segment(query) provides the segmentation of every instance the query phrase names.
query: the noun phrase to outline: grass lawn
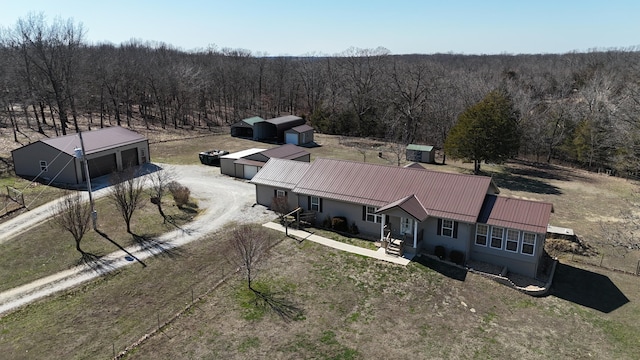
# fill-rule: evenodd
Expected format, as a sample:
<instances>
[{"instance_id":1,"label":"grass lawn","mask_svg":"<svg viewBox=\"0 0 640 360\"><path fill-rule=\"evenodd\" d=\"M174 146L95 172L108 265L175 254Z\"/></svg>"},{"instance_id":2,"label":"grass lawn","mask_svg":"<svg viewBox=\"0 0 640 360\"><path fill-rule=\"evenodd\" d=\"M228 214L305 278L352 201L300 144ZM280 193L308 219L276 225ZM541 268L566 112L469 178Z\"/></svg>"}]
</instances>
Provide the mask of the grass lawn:
<instances>
[{"instance_id":1,"label":"grass lawn","mask_svg":"<svg viewBox=\"0 0 640 360\"><path fill-rule=\"evenodd\" d=\"M417 358L484 359L491 358L602 358L633 359L640 350L638 339L640 306L635 302L640 296L636 277L612 272L603 274L629 302L617 301L612 308L601 309L579 290L583 284L544 298L530 297L475 274L452 275L441 267L417 263L404 267L341 252L310 242L299 243L285 238L273 251L259 274L258 283L304 311L302 316L287 322L272 312L253 307L245 291L246 285L237 274L207 295L192 308L132 352L127 358L145 359L158 358L321 358L326 359ZM147 259L148 268L133 266L59 296L38 302L0 319L0 352L9 358L106 358L122 350L184 308L190 301L213 287L232 270L221 250L226 234L219 233L181 248L178 256ZM570 267L567 282L581 281L571 275L576 272L593 270ZM604 304L610 298L611 292L593 293ZM283 239L282 233L272 235Z\"/></svg>"},{"instance_id":2,"label":"grass lawn","mask_svg":"<svg viewBox=\"0 0 640 360\"><path fill-rule=\"evenodd\" d=\"M61 196L64 192L64 190L48 186L35 182L31 182L15 176L10 176L6 173L3 173L3 176L0 176L0 191L5 195L7 195L7 185L23 192L23 195L25 204L28 209L32 209L51 201ZM10 215L1 217L0 219L0 223L6 221L14 216L27 211L24 209ZM10 203L5 201L4 195L0 204L0 215L5 214L4 207ZM11 208L14 208L14 204L10 204Z\"/></svg>"},{"instance_id":3,"label":"grass lawn","mask_svg":"<svg viewBox=\"0 0 640 360\"><path fill-rule=\"evenodd\" d=\"M0 276L3 280L0 284L0 292L72 267L80 263L81 255L75 248L75 242L71 234L57 227L50 222L46 222L27 232L1 245L0 260ZM168 223L164 223L157 210L156 206L148 202L134 213L131 225L132 231L137 235L144 237L154 237L173 230L177 227L190 221L197 212L188 207L182 210L173 205L173 200L168 196L163 200L165 214L171 217L175 225ZM124 221L119 213L109 199L101 198L96 201L96 209L98 213L98 229L123 248L136 243L132 235L127 233ZM99 256L103 256L111 252L118 250L117 246L93 230L89 230L81 242L81 247L84 251Z\"/></svg>"},{"instance_id":4,"label":"grass lawn","mask_svg":"<svg viewBox=\"0 0 640 360\"><path fill-rule=\"evenodd\" d=\"M550 296L539 298L530 297L475 274L451 271L445 266L428 262L399 266L341 252L309 242L298 243L278 233L273 236L282 238L261 270L258 285L305 312L289 322L262 308L255 308L241 278L233 276L217 288L218 282L233 271L223 248L228 235L222 231L178 249L170 255L144 260L149 267L132 266L60 295L47 298L0 318L0 354L10 359L57 358L107 358L129 346L202 295L202 301L132 352L129 358L291 358L352 359L388 358L428 358L473 359L504 358L532 359L547 358L596 358L635 359L640 351L640 290L637 277L563 260ZM638 183L567 168L514 162L504 165L482 165L484 174L492 176L504 195L553 202L555 210L550 223L573 228L581 238L601 250L612 248L600 231L603 223L620 221L620 212L628 209ZM9 283L20 284L70 266L78 259L71 239L45 225L29 233L30 242L12 241L0 247L0 276ZM215 148L233 151L258 147L268 148L273 146L220 134L185 140L151 144L152 161L171 163L199 163L198 152ZM318 134L315 141L323 146L309 149L313 158L330 157L395 165L394 154L376 141L345 139ZM99 202L100 226L123 246L133 239L122 230L123 223L106 202ZM163 227L155 208L149 203L131 226L135 233L151 235L171 230ZM640 257L639 251L605 252L605 261L633 272ZM88 234L87 250L102 254L115 249L112 244ZM428 169L469 173L471 165L451 161L446 165L423 165ZM61 239L54 247L42 242L42 238ZM320 234L336 240L335 233Z\"/></svg>"}]
</instances>

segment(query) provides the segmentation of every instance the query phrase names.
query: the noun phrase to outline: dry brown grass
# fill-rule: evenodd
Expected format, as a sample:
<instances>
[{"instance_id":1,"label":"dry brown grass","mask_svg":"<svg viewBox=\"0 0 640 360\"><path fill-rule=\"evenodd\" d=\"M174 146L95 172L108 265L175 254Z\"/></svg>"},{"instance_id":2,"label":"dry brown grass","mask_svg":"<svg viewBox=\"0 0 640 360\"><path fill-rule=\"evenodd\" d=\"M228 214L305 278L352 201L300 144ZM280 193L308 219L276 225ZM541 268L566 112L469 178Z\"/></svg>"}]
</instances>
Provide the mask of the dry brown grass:
<instances>
[{"instance_id":1,"label":"dry brown grass","mask_svg":"<svg viewBox=\"0 0 640 360\"><path fill-rule=\"evenodd\" d=\"M306 311L303 319L287 323L273 314L252 309L241 290L243 284L235 277L205 297L189 312L184 314L133 352L130 358L336 358L452 358L469 359L500 358L605 358L634 359L639 352L640 294L637 277L584 265L573 264L561 267L551 296L535 299L473 274L460 275L432 264L412 264L407 267L395 266L325 248L315 244L285 239L275 250L260 280ZM0 353L9 358L105 358L125 348L172 316L190 302L192 290L196 297L212 288L230 269L219 248L225 234L217 233L181 248L180 256L149 259L148 268L132 267L62 295L46 299L0 319ZM492 176L504 195L553 202L555 209L551 224L573 228L588 244L607 249L598 233L600 219L618 219L619 211L628 206L629 193L637 183L558 166L546 166L517 162L505 165L483 165L484 173ZM152 147L152 160L197 162L198 151L218 148L232 151L267 145L220 134L181 141L156 142ZM315 139L322 147L310 149L313 158L330 157L362 161L363 155L338 138L319 134ZM382 159L377 156L380 148L376 141L358 140L373 145L366 153L366 161L392 164L384 150ZM471 165L448 161L448 165L424 165L433 170L470 172ZM618 260L638 258L636 253L625 252Z\"/></svg>"}]
</instances>

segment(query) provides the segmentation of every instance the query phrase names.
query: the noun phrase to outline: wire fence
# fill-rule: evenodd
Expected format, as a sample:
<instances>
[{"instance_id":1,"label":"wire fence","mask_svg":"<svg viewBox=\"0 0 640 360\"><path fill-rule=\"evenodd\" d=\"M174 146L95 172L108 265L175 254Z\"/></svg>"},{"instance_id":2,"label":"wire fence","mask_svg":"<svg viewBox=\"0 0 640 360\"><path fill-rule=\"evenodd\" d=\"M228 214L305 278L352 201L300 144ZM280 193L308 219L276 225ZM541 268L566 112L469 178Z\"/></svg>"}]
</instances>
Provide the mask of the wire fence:
<instances>
[{"instance_id":1,"label":"wire fence","mask_svg":"<svg viewBox=\"0 0 640 360\"><path fill-rule=\"evenodd\" d=\"M155 336L165 336L170 338L170 336L165 330L175 321L183 315L188 313L198 306L206 297L226 282L232 277L236 275L239 269L225 273L223 270L220 278L209 289L199 288L197 284L192 285L184 292L175 297L167 307L156 311L153 316L145 316L137 320L142 326L148 330L137 339L133 341L130 340L125 343L118 343L114 341L109 348L99 351L102 353L107 352L105 357L110 357L115 360L121 359L141 345ZM177 306L182 304L182 307Z\"/></svg>"},{"instance_id":2,"label":"wire fence","mask_svg":"<svg viewBox=\"0 0 640 360\"><path fill-rule=\"evenodd\" d=\"M640 257L636 254L624 256L619 256L603 253L593 256L587 256L572 254L570 258L572 261L585 264L610 270L640 276Z\"/></svg>"}]
</instances>

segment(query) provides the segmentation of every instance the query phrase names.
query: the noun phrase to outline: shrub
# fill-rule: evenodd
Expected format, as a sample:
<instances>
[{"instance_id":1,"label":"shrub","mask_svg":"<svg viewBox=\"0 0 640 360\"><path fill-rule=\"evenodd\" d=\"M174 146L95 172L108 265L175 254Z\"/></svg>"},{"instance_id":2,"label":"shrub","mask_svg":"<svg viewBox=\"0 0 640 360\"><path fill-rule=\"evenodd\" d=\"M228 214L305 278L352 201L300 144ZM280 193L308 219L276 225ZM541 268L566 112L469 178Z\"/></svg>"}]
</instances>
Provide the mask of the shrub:
<instances>
[{"instance_id":1,"label":"shrub","mask_svg":"<svg viewBox=\"0 0 640 360\"><path fill-rule=\"evenodd\" d=\"M349 228L348 223L345 217L337 216L339 217L333 217L331 221L331 225L332 229L333 229L340 232L348 232Z\"/></svg>"},{"instance_id":2,"label":"shrub","mask_svg":"<svg viewBox=\"0 0 640 360\"><path fill-rule=\"evenodd\" d=\"M359 230L355 222L353 222L350 228L350 233L355 235L359 234Z\"/></svg>"},{"instance_id":3,"label":"shrub","mask_svg":"<svg viewBox=\"0 0 640 360\"><path fill-rule=\"evenodd\" d=\"M441 260L443 260L444 259L446 255L446 251L444 247L439 245L435 247L435 249L434 254Z\"/></svg>"},{"instance_id":4,"label":"shrub","mask_svg":"<svg viewBox=\"0 0 640 360\"><path fill-rule=\"evenodd\" d=\"M180 209L189 202L190 192L189 188L175 181L168 184L168 188L173 197L176 204Z\"/></svg>"},{"instance_id":5,"label":"shrub","mask_svg":"<svg viewBox=\"0 0 640 360\"><path fill-rule=\"evenodd\" d=\"M454 263L460 265L462 265L464 262L464 254L460 251L456 250L452 250L450 253L450 260Z\"/></svg>"},{"instance_id":6,"label":"shrub","mask_svg":"<svg viewBox=\"0 0 640 360\"><path fill-rule=\"evenodd\" d=\"M327 228L325 229L330 229L332 226L331 218L328 214L327 217L323 220L322 225L322 227Z\"/></svg>"}]
</instances>

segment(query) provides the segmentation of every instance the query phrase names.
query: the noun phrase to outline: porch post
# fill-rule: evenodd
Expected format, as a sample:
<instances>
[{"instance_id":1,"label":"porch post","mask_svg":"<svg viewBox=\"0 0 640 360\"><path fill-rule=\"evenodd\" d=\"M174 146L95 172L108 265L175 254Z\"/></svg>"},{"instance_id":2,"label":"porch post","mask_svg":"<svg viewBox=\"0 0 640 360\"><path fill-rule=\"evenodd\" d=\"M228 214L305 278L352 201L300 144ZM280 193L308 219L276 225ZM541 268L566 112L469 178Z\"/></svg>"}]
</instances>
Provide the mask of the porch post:
<instances>
[{"instance_id":1,"label":"porch post","mask_svg":"<svg viewBox=\"0 0 640 360\"><path fill-rule=\"evenodd\" d=\"M386 216L383 213L381 217L382 219L381 224L380 237L380 241L384 241L384 232Z\"/></svg>"},{"instance_id":2,"label":"porch post","mask_svg":"<svg viewBox=\"0 0 640 360\"><path fill-rule=\"evenodd\" d=\"M413 248L416 249L417 247L417 234L418 222L415 218L414 220L414 225L413 238L414 236Z\"/></svg>"}]
</instances>

